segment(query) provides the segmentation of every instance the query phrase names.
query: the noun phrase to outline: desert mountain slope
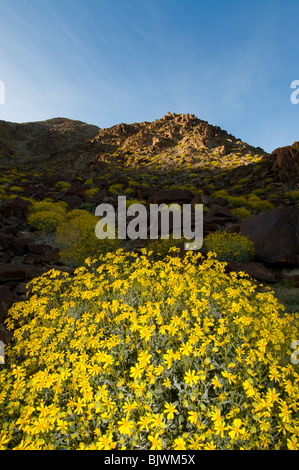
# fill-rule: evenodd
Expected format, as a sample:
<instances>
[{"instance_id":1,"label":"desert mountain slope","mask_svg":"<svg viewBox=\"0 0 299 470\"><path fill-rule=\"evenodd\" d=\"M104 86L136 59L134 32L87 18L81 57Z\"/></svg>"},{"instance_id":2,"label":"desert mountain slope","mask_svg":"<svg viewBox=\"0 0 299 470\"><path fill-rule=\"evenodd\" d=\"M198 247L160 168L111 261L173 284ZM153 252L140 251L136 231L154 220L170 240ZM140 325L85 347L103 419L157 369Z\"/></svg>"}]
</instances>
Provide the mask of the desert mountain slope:
<instances>
[{"instance_id":1,"label":"desert mountain slope","mask_svg":"<svg viewBox=\"0 0 299 470\"><path fill-rule=\"evenodd\" d=\"M266 180L272 184L271 192L280 196L289 189L296 189L299 170L298 143L288 148L278 149L269 155L260 148L251 146L218 127L189 114L169 113L156 121L127 124L123 123L107 128L103 128L64 118L55 118L46 121L20 124L0 121L0 165L3 176L8 178L12 167L15 172L14 185L23 187L24 195L31 197L36 191L34 185L41 184L46 188L45 198L56 183L62 181L72 183L78 179L106 180L107 185L119 183L127 186L130 178L134 178L137 185L144 189L147 185L156 190L175 185L190 187L196 190L208 188L215 190L224 188L236 194L249 194L252 190L263 188ZM31 184L21 186L21 181L27 178ZM101 181L101 186L105 186L105 181ZM21 179L17 175L21 172Z\"/></svg>"}]
</instances>

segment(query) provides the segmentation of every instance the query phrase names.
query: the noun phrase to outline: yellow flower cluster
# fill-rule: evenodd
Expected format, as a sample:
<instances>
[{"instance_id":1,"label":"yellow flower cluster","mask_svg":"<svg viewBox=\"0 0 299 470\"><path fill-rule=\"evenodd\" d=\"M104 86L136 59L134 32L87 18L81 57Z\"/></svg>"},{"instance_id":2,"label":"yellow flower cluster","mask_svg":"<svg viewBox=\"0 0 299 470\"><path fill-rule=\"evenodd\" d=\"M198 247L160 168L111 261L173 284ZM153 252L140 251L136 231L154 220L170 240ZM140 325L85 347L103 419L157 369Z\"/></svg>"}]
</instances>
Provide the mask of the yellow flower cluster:
<instances>
[{"instance_id":1,"label":"yellow flower cluster","mask_svg":"<svg viewBox=\"0 0 299 470\"><path fill-rule=\"evenodd\" d=\"M200 254L189 253L183 258L178 257L174 248L173 253L163 261L151 262L146 252L139 256L121 251L102 256L96 261L86 260L86 267L78 268L73 276L53 270L32 282L30 300L13 305L7 320L7 327L14 331L13 341L6 349L6 367L0 371L0 448L7 449L299 449L299 383L298 366L290 362L290 344L298 335L299 317L285 313L271 292L263 287L255 287L248 277L238 278L235 273L225 274L224 265L209 255L204 261Z\"/></svg>"}]
</instances>

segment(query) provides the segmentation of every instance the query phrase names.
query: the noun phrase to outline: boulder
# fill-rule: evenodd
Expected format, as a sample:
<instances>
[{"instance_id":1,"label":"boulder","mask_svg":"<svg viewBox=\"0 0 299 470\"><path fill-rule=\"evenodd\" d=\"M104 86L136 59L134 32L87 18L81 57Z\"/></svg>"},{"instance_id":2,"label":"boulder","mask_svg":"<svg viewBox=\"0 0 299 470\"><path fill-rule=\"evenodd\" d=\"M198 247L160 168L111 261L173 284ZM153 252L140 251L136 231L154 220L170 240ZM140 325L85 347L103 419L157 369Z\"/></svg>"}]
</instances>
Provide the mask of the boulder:
<instances>
[{"instance_id":1,"label":"boulder","mask_svg":"<svg viewBox=\"0 0 299 470\"><path fill-rule=\"evenodd\" d=\"M252 262L248 263L244 262L228 262L226 267L228 272L234 271L235 272L244 272L254 279L261 282L272 283L277 282L276 276L261 263L257 262Z\"/></svg>"},{"instance_id":2,"label":"boulder","mask_svg":"<svg viewBox=\"0 0 299 470\"><path fill-rule=\"evenodd\" d=\"M28 208L31 204L29 201L25 201L25 200L19 197L15 197L17 198L7 200L1 203L0 207L0 211L2 215L6 218L8 218L12 216L14 217L21 218L25 216L27 212Z\"/></svg>"},{"instance_id":3,"label":"boulder","mask_svg":"<svg viewBox=\"0 0 299 470\"><path fill-rule=\"evenodd\" d=\"M204 218L207 223L215 223L226 220L236 220L236 218L228 208L222 206L217 204L213 204L210 208L207 214L205 214Z\"/></svg>"},{"instance_id":4,"label":"boulder","mask_svg":"<svg viewBox=\"0 0 299 470\"><path fill-rule=\"evenodd\" d=\"M20 282L13 290L13 294L18 295L16 296L24 295L28 292L28 288L26 282Z\"/></svg>"},{"instance_id":5,"label":"boulder","mask_svg":"<svg viewBox=\"0 0 299 470\"><path fill-rule=\"evenodd\" d=\"M47 253L48 251L53 249L54 248L50 245L46 244L30 243L29 245L28 243L28 250L31 254L32 253L39 255L43 255Z\"/></svg>"},{"instance_id":6,"label":"boulder","mask_svg":"<svg viewBox=\"0 0 299 470\"><path fill-rule=\"evenodd\" d=\"M18 231L18 226L16 225L6 225L0 229L0 233L15 235L17 235Z\"/></svg>"},{"instance_id":7,"label":"boulder","mask_svg":"<svg viewBox=\"0 0 299 470\"><path fill-rule=\"evenodd\" d=\"M275 149L272 153L274 160L272 167L273 170L277 172L279 179L287 181L288 180L294 181L294 178L299 175L299 142L295 142L292 146L288 146Z\"/></svg>"},{"instance_id":8,"label":"boulder","mask_svg":"<svg viewBox=\"0 0 299 470\"><path fill-rule=\"evenodd\" d=\"M240 231L240 225L236 223L237 224L230 224L232 223L229 224L224 227L224 232L235 233L239 233Z\"/></svg>"},{"instance_id":9,"label":"boulder","mask_svg":"<svg viewBox=\"0 0 299 470\"><path fill-rule=\"evenodd\" d=\"M254 243L256 256L257 260L267 263L281 263L299 267L299 208L279 206L269 212L249 217L240 223L240 233L248 238Z\"/></svg>"},{"instance_id":10,"label":"boulder","mask_svg":"<svg viewBox=\"0 0 299 470\"><path fill-rule=\"evenodd\" d=\"M64 201L67 195L68 196L75 196L73 195L80 197L82 201L84 201L86 197L86 187L84 187L84 185L78 182L74 182L70 188L67 191L64 197Z\"/></svg>"},{"instance_id":11,"label":"boulder","mask_svg":"<svg viewBox=\"0 0 299 470\"><path fill-rule=\"evenodd\" d=\"M4 326L5 325L0 324L0 340L3 341L4 344L8 344L12 339L13 335L13 333L7 330Z\"/></svg>"},{"instance_id":12,"label":"boulder","mask_svg":"<svg viewBox=\"0 0 299 470\"><path fill-rule=\"evenodd\" d=\"M150 196L150 202L158 204L167 203L165 204L178 203L191 203L191 202L193 198L193 194L192 192L188 190L178 189L174 189L172 190L166 190L158 191L154 193Z\"/></svg>"},{"instance_id":13,"label":"boulder","mask_svg":"<svg viewBox=\"0 0 299 470\"><path fill-rule=\"evenodd\" d=\"M0 251L5 251L10 249L12 240L13 240L13 236L11 234L1 233L0 231Z\"/></svg>"},{"instance_id":14,"label":"boulder","mask_svg":"<svg viewBox=\"0 0 299 470\"><path fill-rule=\"evenodd\" d=\"M299 286L299 269L294 269L290 270L283 270L282 275L283 275L283 279L287 280L291 287L298 288Z\"/></svg>"},{"instance_id":15,"label":"boulder","mask_svg":"<svg viewBox=\"0 0 299 470\"><path fill-rule=\"evenodd\" d=\"M43 274L47 270L40 266L34 266L23 264L0 263L0 282L15 281L28 281Z\"/></svg>"},{"instance_id":16,"label":"boulder","mask_svg":"<svg viewBox=\"0 0 299 470\"><path fill-rule=\"evenodd\" d=\"M61 199L68 204L69 209L71 209L71 210L79 208L83 202L82 198L79 195L75 194L69 194L63 197L65 198Z\"/></svg>"},{"instance_id":17,"label":"boulder","mask_svg":"<svg viewBox=\"0 0 299 470\"><path fill-rule=\"evenodd\" d=\"M26 237L17 237L13 239L10 244L10 248L16 256L22 256L27 250L28 243L30 243L31 239Z\"/></svg>"},{"instance_id":18,"label":"boulder","mask_svg":"<svg viewBox=\"0 0 299 470\"><path fill-rule=\"evenodd\" d=\"M4 285L0 285L0 323L3 323L4 319L6 318L8 309L10 308L13 303L15 299L15 297L8 287Z\"/></svg>"}]
</instances>

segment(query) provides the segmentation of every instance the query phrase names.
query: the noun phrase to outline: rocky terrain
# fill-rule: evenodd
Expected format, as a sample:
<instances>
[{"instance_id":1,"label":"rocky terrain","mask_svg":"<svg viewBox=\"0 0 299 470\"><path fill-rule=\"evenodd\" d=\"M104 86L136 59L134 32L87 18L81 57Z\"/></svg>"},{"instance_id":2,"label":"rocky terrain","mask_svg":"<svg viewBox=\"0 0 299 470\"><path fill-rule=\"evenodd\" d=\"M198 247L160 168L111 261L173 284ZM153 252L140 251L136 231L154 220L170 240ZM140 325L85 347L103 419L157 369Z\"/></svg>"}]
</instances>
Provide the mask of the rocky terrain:
<instances>
[{"instance_id":1,"label":"rocky terrain","mask_svg":"<svg viewBox=\"0 0 299 470\"><path fill-rule=\"evenodd\" d=\"M107 129L103 129L77 121L61 118L40 122L19 124L0 121L0 340L7 342L11 337L2 324L12 303L25 298L27 282L54 267L71 273L73 268L62 264L53 235L30 227L27 220L28 210L32 201L40 201L47 198L53 201L64 201L70 210L80 208L94 213L96 206L103 202L116 204L118 195L126 195L128 199L145 203L204 203L204 235L219 230L238 232L249 237L254 242L256 255L253 262L247 263L228 262L227 270L245 271L257 281L271 286L289 310L299 311L299 143L275 150L270 154L251 146L221 129L197 118L193 115L169 113L157 121L117 125ZM137 251L145 244L137 239L131 248Z\"/></svg>"}]
</instances>

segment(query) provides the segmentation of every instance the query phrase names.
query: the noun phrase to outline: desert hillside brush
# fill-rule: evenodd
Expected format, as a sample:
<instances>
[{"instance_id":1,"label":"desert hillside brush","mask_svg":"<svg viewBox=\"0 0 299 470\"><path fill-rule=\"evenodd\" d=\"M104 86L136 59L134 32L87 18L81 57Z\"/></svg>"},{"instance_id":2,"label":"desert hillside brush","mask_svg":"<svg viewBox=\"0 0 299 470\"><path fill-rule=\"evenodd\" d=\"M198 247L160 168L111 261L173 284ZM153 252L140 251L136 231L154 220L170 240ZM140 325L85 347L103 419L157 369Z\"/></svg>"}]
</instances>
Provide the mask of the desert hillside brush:
<instances>
[{"instance_id":1,"label":"desert hillside brush","mask_svg":"<svg viewBox=\"0 0 299 470\"><path fill-rule=\"evenodd\" d=\"M285 197L286 197L292 200L297 201L299 200L299 190L294 190L296 191L290 191L285 193Z\"/></svg>"},{"instance_id":2,"label":"desert hillside brush","mask_svg":"<svg viewBox=\"0 0 299 470\"><path fill-rule=\"evenodd\" d=\"M48 200L38 201L33 200L29 207L27 221L30 226L38 230L42 230L48 232L55 232L58 226L63 222L66 211L67 204L63 201L55 203Z\"/></svg>"},{"instance_id":3,"label":"desert hillside brush","mask_svg":"<svg viewBox=\"0 0 299 470\"><path fill-rule=\"evenodd\" d=\"M40 211L29 214L28 219L28 225L36 229L51 233L56 231L57 227L63 222L64 216L59 212L55 211L51 211L45 210L47 211Z\"/></svg>"},{"instance_id":4,"label":"desert hillside brush","mask_svg":"<svg viewBox=\"0 0 299 470\"><path fill-rule=\"evenodd\" d=\"M87 190L86 191L86 195L90 198L94 198L100 190L100 188L96 187L92 188L91 188Z\"/></svg>"},{"instance_id":5,"label":"desert hillside brush","mask_svg":"<svg viewBox=\"0 0 299 470\"><path fill-rule=\"evenodd\" d=\"M232 212L238 219L244 219L250 216L251 214L250 210L247 209L243 207L239 207L232 209L231 213Z\"/></svg>"},{"instance_id":6,"label":"desert hillside brush","mask_svg":"<svg viewBox=\"0 0 299 470\"><path fill-rule=\"evenodd\" d=\"M120 248L120 242L118 239L112 240L99 240L95 234L95 228L99 219L88 211L78 209L68 212L67 214L59 225L56 230L56 243L59 249L61 260L67 265L76 267L81 265L87 256L95 257L107 252Z\"/></svg>"},{"instance_id":7,"label":"desert hillside brush","mask_svg":"<svg viewBox=\"0 0 299 470\"><path fill-rule=\"evenodd\" d=\"M59 214L65 215L67 207L67 203L63 202L65 201L60 201L55 203L50 201L49 199L44 199L46 200L38 201L32 201L32 204L30 205L28 210L29 214L31 214L39 212L43 212L47 211L61 213Z\"/></svg>"},{"instance_id":8,"label":"desert hillside brush","mask_svg":"<svg viewBox=\"0 0 299 470\"><path fill-rule=\"evenodd\" d=\"M13 332L13 342L6 346L6 365L0 372L0 449L135 449L170 450L221 449L299 449L299 383L298 366L290 360L292 341L298 337L299 317L286 313L271 291L258 289L248 278L225 273L225 266L209 256L205 261L200 255L190 252L182 259L173 254L163 261L151 262L145 252L140 256L120 251L99 257L95 262L87 258L85 267L78 268L73 276L54 270L31 282L31 298L13 306L6 321L6 327Z\"/></svg>"},{"instance_id":9,"label":"desert hillside brush","mask_svg":"<svg viewBox=\"0 0 299 470\"><path fill-rule=\"evenodd\" d=\"M212 232L204 239L203 246L206 251L210 251L216 254L219 261L223 261L230 262L228 261L242 262L242 261L246 262L251 261L254 257L254 246L252 242L246 237L238 233L234 233L224 232L216 231L218 232Z\"/></svg>"}]
</instances>

